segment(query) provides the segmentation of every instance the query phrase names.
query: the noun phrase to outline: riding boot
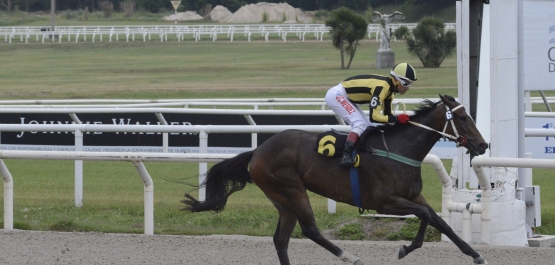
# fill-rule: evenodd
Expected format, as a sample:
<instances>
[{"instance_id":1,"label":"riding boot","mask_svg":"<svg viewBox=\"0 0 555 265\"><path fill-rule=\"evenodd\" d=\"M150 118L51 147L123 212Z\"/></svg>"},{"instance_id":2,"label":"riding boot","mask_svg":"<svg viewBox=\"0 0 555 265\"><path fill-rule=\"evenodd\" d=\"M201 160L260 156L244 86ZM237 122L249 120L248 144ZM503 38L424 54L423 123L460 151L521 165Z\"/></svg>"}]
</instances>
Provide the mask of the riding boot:
<instances>
[{"instance_id":1,"label":"riding boot","mask_svg":"<svg viewBox=\"0 0 555 265\"><path fill-rule=\"evenodd\" d=\"M352 153L355 146L355 143L354 143L350 141L346 141L345 144L345 149L344 147L342 158L340 163L340 167L351 167L355 165L355 161L352 157Z\"/></svg>"}]
</instances>

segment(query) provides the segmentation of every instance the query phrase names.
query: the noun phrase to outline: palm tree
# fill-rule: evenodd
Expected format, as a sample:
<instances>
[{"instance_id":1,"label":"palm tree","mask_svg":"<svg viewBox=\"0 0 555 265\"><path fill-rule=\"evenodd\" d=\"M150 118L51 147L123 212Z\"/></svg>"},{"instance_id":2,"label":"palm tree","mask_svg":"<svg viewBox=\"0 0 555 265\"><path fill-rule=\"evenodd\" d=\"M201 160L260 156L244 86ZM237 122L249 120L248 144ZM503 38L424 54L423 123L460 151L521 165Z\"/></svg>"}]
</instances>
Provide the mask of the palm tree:
<instances>
[{"instance_id":1,"label":"palm tree","mask_svg":"<svg viewBox=\"0 0 555 265\"><path fill-rule=\"evenodd\" d=\"M354 57L359 40L363 39L366 35L368 23L363 16L358 15L353 11L344 7L342 7L330 12L328 19L326 19L325 24L332 28L330 32L332 36L332 42L334 47L340 50L341 60L341 68L345 70L344 61L344 51L350 56L346 69L349 69L352 61Z\"/></svg>"},{"instance_id":2,"label":"palm tree","mask_svg":"<svg viewBox=\"0 0 555 265\"><path fill-rule=\"evenodd\" d=\"M433 17L424 17L419 23L413 31L414 40L412 39L407 39L408 50L410 54L417 56L425 67L430 68L438 68L447 56L453 55L456 51L456 33L451 30L445 32L445 26L442 21Z\"/></svg>"}]
</instances>

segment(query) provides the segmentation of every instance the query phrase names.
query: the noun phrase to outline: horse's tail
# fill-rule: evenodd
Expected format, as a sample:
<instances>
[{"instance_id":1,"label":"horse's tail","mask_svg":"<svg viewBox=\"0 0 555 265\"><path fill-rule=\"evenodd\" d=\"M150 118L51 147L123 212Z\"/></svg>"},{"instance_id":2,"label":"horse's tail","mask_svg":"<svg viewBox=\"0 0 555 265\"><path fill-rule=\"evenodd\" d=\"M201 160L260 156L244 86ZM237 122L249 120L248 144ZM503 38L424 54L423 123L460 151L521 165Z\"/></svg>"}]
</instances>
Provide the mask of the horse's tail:
<instances>
[{"instance_id":1,"label":"horse's tail","mask_svg":"<svg viewBox=\"0 0 555 265\"><path fill-rule=\"evenodd\" d=\"M206 197L205 201L200 201L191 196L189 193L185 194L185 199L181 201L187 205L183 210L194 212L210 211L219 212L224 209L228 198L231 194L244 188L247 183L252 183L251 177L248 171L248 165L253 155L254 151L248 151L240 154L232 158L226 159L214 165L207 173L205 181L199 185L206 188Z\"/></svg>"}]
</instances>

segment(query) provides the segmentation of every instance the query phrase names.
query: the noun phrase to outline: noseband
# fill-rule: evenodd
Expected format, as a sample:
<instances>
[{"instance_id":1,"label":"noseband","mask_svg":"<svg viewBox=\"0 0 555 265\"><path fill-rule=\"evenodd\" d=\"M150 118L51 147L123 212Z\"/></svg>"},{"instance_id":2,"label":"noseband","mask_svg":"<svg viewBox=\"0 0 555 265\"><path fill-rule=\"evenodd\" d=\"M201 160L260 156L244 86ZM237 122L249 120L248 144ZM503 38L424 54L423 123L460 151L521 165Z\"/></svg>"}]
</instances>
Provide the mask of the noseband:
<instances>
[{"instance_id":1,"label":"noseband","mask_svg":"<svg viewBox=\"0 0 555 265\"><path fill-rule=\"evenodd\" d=\"M445 106L446 110L445 116L446 118L446 122L444 126L443 131L439 131L425 125L415 122L411 121L407 121L411 124L431 131L434 131L442 135L447 138L451 139L455 141L457 147L464 146L468 143L468 139L465 136L459 135L453 120L453 112L460 108L464 108L465 107L461 104L457 106L451 110L450 109L447 105L443 104ZM449 124L450 124L454 133L454 135L452 135L445 133L446 129Z\"/></svg>"}]
</instances>

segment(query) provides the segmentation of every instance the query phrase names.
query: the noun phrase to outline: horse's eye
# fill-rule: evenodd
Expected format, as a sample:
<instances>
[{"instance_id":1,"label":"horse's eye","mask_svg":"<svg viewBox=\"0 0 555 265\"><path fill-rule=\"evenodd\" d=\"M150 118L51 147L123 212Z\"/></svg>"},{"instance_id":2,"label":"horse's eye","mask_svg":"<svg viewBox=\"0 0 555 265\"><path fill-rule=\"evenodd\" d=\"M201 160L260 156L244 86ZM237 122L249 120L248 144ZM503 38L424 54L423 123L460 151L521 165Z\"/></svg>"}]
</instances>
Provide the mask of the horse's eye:
<instances>
[{"instance_id":1,"label":"horse's eye","mask_svg":"<svg viewBox=\"0 0 555 265\"><path fill-rule=\"evenodd\" d=\"M466 121L466 117L465 116L461 116L460 118L459 116L460 121L466 122L464 121Z\"/></svg>"}]
</instances>

